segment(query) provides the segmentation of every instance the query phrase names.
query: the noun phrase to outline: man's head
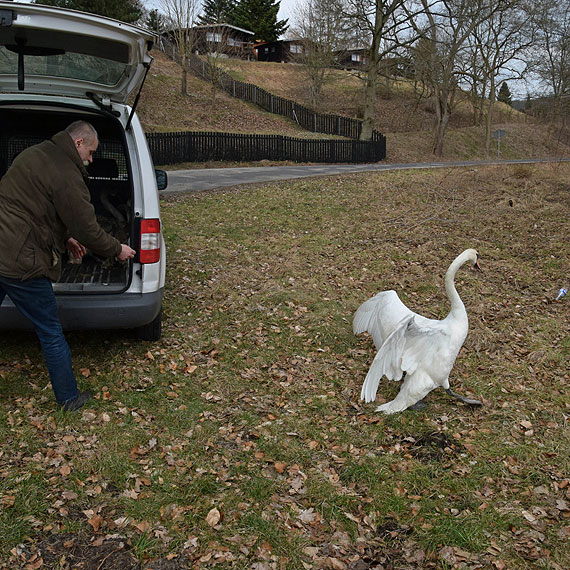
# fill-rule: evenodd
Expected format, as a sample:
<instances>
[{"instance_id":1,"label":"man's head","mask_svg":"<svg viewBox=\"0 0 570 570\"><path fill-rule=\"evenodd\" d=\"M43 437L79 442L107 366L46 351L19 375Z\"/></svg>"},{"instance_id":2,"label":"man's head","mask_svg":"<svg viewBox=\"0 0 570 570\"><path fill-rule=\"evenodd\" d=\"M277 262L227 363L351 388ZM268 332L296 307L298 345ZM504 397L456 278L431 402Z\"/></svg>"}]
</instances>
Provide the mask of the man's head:
<instances>
[{"instance_id":1,"label":"man's head","mask_svg":"<svg viewBox=\"0 0 570 570\"><path fill-rule=\"evenodd\" d=\"M86 121L80 120L70 124L65 130L71 137L79 155L82 160L84 165L87 166L92 162L92 155L97 150L98 144L98 136L96 131L92 125Z\"/></svg>"}]
</instances>

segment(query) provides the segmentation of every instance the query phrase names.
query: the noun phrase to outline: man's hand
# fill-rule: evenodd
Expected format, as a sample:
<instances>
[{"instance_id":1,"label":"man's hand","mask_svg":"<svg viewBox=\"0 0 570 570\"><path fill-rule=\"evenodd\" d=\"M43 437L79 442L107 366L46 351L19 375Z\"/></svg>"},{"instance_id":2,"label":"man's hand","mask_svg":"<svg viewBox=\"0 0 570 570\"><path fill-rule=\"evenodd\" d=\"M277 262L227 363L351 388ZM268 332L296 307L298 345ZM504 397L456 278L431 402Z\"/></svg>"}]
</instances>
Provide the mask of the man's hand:
<instances>
[{"instance_id":1,"label":"man's hand","mask_svg":"<svg viewBox=\"0 0 570 570\"><path fill-rule=\"evenodd\" d=\"M71 237L66 241L66 248L70 253L72 257L80 260L86 253L86 248L75 239Z\"/></svg>"},{"instance_id":2,"label":"man's hand","mask_svg":"<svg viewBox=\"0 0 570 570\"><path fill-rule=\"evenodd\" d=\"M136 252L126 244L121 244L121 252L117 257L118 260L122 262L132 258L135 256Z\"/></svg>"}]
</instances>

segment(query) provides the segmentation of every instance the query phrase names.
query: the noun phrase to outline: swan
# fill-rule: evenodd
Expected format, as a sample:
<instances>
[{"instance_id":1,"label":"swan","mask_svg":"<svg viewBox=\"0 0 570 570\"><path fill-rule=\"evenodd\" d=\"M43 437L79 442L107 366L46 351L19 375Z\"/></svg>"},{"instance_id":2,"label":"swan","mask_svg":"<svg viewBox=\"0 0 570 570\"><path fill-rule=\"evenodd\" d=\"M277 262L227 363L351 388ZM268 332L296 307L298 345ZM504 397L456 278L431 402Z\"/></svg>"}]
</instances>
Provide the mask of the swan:
<instances>
[{"instance_id":1,"label":"swan","mask_svg":"<svg viewBox=\"0 0 570 570\"><path fill-rule=\"evenodd\" d=\"M404 305L395 291L391 290L381 292L364 302L356 311L353 322L353 330L356 335L366 331L370 334L378 351L366 376L361 392L361 399L370 402L375 400L380 379L385 375L388 379L397 381L405 376L401 389L393 400L380 406L375 410L389 414L396 413L411 407L419 409L425 406L422 400L430 391L440 386L450 395L468 404L483 405L480 401L463 397L452 391L449 385L449 375L468 332L468 319L466 309L455 287L454 278L460 267L469 262L481 272L476 249L466 249L452 262L445 275L445 289L452 309L445 319L441 320L427 318L413 312Z\"/></svg>"}]
</instances>

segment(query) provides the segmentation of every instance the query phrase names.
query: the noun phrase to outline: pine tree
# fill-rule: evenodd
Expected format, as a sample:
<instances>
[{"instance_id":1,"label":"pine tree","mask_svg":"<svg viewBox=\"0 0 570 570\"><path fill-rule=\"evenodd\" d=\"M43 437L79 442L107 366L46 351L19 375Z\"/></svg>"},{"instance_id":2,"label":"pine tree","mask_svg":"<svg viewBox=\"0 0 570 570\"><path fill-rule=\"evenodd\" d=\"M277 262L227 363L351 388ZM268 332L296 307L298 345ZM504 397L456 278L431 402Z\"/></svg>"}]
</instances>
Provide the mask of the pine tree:
<instances>
[{"instance_id":1,"label":"pine tree","mask_svg":"<svg viewBox=\"0 0 570 570\"><path fill-rule=\"evenodd\" d=\"M236 7L236 0L204 0L202 7L202 13L198 19L198 23L203 25L206 24L212 24L231 23L232 19L232 15Z\"/></svg>"},{"instance_id":2,"label":"pine tree","mask_svg":"<svg viewBox=\"0 0 570 570\"><path fill-rule=\"evenodd\" d=\"M280 1L268 0L240 0L233 14L231 24L254 32L256 40L268 42L277 40L288 28L287 24L288 20L276 20L280 5Z\"/></svg>"},{"instance_id":3,"label":"pine tree","mask_svg":"<svg viewBox=\"0 0 570 570\"><path fill-rule=\"evenodd\" d=\"M152 9L148 14L144 20L144 25L150 30L154 32L159 35L165 32L166 28L166 20L163 14L156 9Z\"/></svg>"},{"instance_id":4,"label":"pine tree","mask_svg":"<svg viewBox=\"0 0 570 570\"><path fill-rule=\"evenodd\" d=\"M141 17L143 12L142 5L140 0L38 0L37 3L87 12L108 17L129 23L137 22Z\"/></svg>"},{"instance_id":5,"label":"pine tree","mask_svg":"<svg viewBox=\"0 0 570 570\"><path fill-rule=\"evenodd\" d=\"M512 104L512 100L511 93L509 89L506 81L504 81L501 85L497 98L498 101L511 105Z\"/></svg>"}]
</instances>

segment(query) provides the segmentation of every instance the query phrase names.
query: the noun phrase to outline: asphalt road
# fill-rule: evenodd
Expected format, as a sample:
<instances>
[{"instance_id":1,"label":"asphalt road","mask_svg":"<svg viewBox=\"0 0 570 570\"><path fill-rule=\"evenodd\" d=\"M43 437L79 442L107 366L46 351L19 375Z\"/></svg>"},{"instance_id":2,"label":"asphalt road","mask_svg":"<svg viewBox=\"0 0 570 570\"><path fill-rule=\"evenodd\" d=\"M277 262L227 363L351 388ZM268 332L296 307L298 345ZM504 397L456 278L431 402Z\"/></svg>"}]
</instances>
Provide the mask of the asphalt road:
<instances>
[{"instance_id":1,"label":"asphalt road","mask_svg":"<svg viewBox=\"0 0 570 570\"><path fill-rule=\"evenodd\" d=\"M570 159L534 159L446 162L395 164L378 163L368 164L329 164L302 166L279 166L175 170L168 172L168 187L160 194L195 192L245 184L260 183L281 180L333 175L358 172L429 168L472 167L500 164L527 164L570 161Z\"/></svg>"}]
</instances>

